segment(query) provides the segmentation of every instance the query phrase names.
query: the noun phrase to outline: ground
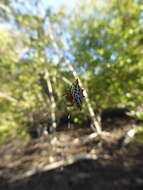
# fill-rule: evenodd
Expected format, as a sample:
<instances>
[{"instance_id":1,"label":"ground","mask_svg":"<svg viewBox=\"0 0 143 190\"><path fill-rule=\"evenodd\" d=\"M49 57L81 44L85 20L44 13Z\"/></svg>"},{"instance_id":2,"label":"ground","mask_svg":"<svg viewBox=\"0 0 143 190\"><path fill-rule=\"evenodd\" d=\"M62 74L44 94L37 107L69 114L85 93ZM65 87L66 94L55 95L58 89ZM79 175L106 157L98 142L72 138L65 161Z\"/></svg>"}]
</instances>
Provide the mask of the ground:
<instances>
[{"instance_id":1,"label":"ground","mask_svg":"<svg viewBox=\"0 0 143 190\"><path fill-rule=\"evenodd\" d=\"M103 128L106 133L102 138L97 136L90 128L84 126L77 128L73 126L69 129L65 129L49 136L44 136L37 139L32 139L27 142L20 139L13 140L6 144L0 146L0 190L47 190L77 190L81 189L86 190L132 190L143 189L143 145L135 140L131 140L129 143L125 144L124 139L127 131L133 127L133 124L127 120L123 120L121 119L117 121L106 121L106 125Z\"/></svg>"}]
</instances>

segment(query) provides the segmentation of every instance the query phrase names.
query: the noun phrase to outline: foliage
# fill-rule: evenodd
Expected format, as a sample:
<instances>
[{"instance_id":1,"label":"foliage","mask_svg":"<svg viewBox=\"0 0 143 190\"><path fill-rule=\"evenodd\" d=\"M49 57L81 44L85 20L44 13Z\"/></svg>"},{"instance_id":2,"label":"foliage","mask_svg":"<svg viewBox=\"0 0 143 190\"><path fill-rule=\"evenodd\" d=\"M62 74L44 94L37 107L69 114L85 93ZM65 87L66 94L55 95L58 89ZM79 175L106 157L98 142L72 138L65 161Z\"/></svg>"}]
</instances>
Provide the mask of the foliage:
<instances>
[{"instance_id":1,"label":"foliage","mask_svg":"<svg viewBox=\"0 0 143 190\"><path fill-rule=\"evenodd\" d=\"M82 0L75 5L74 9L70 12L64 7L60 7L56 11L42 6L42 12L39 12L41 4L36 1L27 1L32 10L27 9L25 1L0 1L0 12L1 18L4 28L0 29L0 41L1 45L0 60L0 71L1 75L0 86L0 111L1 115L0 126L0 137L5 139L9 135L25 134L28 120L32 120L33 113L50 113L49 97L45 95L40 84L39 73L49 71L57 107L56 112L57 118L67 111L63 95L68 86L63 79L67 79L73 83L74 78L68 70L65 61L58 57L49 37L49 28L52 28L56 42L63 53L74 66L89 93L91 102L96 112L108 107L129 107L138 117L142 118L143 86L143 60L142 56L143 42L142 34L143 26L143 5L142 1L128 0L121 1L117 0L107 1L91 1ZM85 104L82 111L83 116L87 116L87 107ZM79 121L77 110L73 109L72 112L77 116L76 121ZM62 40L63 38L67 43L68 47L66 50Z\"/></svg>"}]
</instances>

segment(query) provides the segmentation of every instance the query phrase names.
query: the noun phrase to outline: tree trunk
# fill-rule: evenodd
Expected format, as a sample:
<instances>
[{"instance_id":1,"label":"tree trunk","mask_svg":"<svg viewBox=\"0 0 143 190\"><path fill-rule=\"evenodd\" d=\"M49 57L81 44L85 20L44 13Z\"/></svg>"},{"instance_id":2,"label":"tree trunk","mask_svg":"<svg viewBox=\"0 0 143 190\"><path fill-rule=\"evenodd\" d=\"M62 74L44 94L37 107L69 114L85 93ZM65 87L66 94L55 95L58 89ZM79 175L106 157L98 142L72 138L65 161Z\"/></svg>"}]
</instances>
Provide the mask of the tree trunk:
<instances>
[{"instance_id":1,"label":"tree trunk","mask_svg":"<svg viewBox=\"0 0 143 190\"><path fill-rule=\"evenodd\" d=\"M51 81L49 76L49 72L47 70L45 73L45 79L46 79L49 92L50 96L51 110L51 115L52 123L52 127L50 131L53 132L56 130L56 113L55 115L56 109L56 104L55 100L52 86Z\"/></svg>"},{"instance_id":2,"label":"tree trunk","mask_svg":"<svg viewBox=\"0 0 143 190\"><path fill-rule=\"evenodd\" d=\"M50 110L52 123L52 127L51 127L50 131L53 132L56 130L56 113L55 115L56 111L56 104L53 91L52 84L50 78L49 72L48 69L45 69L44 72L44 77L46 80L46 84L47 82L46 86L49 88L45 88L44 86L44 90L48 96L50 101L50 108L51 108ZM46 57L44 53L43 54L43 50L42 47L40 47L38 53L39 57L43 57L44 59L45 64L46 62ZM43 30L42 28L38 28L38 36L39 40L41 36L41 30Z\"/></svg>"},{"instance_id":3,"label":"tree trunk","mask_svg":"<svg viewBox=\"0 0 143 190\"><path fill-rule=\"evenodd\" d=\"M78 79L79 81L79 83L82 89L83 87L84 91L85 100L87 104L90 115L94 126L98 134L101 134L102 130L101 129L101 124L100 120L97 119L95 115L94 111L90 102L89 97L87 92L84 88L82 83L78 76L77 72L76 71L70 62L70 61L65 58L60 50L60 49L57 44L55 40L54 39L53 32L52 34L52 29L50 28L48 29L49 33L48 34L52 44L60 58L60 59L64 59L67 64L68 67L72 74L73 74L74 78ZM67 46L63 40L62 39L63 46L64 44L65 49L67 49Z\"/></svg>"}]
</instances>

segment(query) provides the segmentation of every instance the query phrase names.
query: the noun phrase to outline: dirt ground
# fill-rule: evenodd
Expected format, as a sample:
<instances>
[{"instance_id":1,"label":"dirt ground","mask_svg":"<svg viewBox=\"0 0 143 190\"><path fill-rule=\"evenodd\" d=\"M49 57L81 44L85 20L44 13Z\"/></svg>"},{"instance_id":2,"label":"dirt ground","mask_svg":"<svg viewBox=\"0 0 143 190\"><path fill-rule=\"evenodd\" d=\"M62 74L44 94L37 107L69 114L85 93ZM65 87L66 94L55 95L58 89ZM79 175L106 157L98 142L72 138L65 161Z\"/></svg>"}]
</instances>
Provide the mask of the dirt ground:
<instances>
[{"instance_id":1,"label":"dirt ground","mask_svg":"<svg viewBox=\"0 0 143 190\"><path fill-rule=\"evenodd\" d=\"M104 131L109 132L101 138L96 136L91 129L86 127L76 128L72 127L58 132L53 135L48 136L44 136L38 139L34 139L26 142L20 139L14 140L0 147L0 190L78 190L80 189L85 190L143 190L143 145L135 140L125 144L124 141L126 133L134 126L130 123L121 120L117 122L109 122Z\"/></svg>"}]
</instances>

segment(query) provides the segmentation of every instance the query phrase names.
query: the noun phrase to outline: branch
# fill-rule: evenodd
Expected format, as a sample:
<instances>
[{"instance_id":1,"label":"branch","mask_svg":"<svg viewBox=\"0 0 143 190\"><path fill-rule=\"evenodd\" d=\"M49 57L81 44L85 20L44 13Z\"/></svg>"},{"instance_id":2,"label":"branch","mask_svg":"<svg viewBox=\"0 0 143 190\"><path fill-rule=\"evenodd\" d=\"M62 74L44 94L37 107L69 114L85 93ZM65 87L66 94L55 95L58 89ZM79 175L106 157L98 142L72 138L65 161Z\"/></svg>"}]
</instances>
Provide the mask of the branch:
<instances>
[{"instance_id":1,"label":"branch","mask_svg":"<svg viewBox=\"0 0 143 190\"><path fill-rule=\"evenodd\" d=\"M52 130L55 130L56 128L56 117L55 113L56 107L55 99L53 95L53 90L51 82L49 75L49 71L46 71L45 73L45 77L47 80L47 84L50 95L51 107L51 111L52 125Z\"/></svg>"},{"instance_id":2,"label":"branch","mask_svg":"<svg viewBox=\"0 0 143 190\"><path fill-rule=\"evenodd\" d=\"M0 98L3 98L8 100L12 102L16 102L18 101L14 98L2 92L0 92Z\"/></svg>"},{"instance_id":3,"label":"branch","mask_svg":"<svg viewBox=\"0 0 143 190\"><path fill-rule=\"evenodd\" d=\"M49 164L46 165L42 167L32 169L26 172L21 176L17 175L19 176L14 177L14 180L20 180L18 179L29 177L36 174L49 171L52 170L62 167L64 167L75 163L79 161L90 160L106 159L104 157L104 155L97 155L99 156L91 154L86 154L86 155L74 157L68 158L64 160L59 161Z\"/></svg>"},{"instance_id":4,"label":"branch","mask_svg":"<svg viewBox=\"0 0 143 190\"><path fill-rule=\"evenodd\" d=\"M70 62L70 61L65 58L62 53L55 40L54 39L53 33L51 28L50 26L48 31L49 31L48 35L49 33L49 37L51 40L51 42L54 48L60 59L64 59L67 64L68 67L72 74L73 74L74 78L78 79L79 80L79 84L84 90L85 101L86 101L90 115L93 122L94 126L96 129L98 134L101 134L101 125L99 120L98 122L98 118L97 120L94 112L94 111L90 102L88 94L86 90L86 88L85 90L81 81L78 76L77 72L76 71ZM67 49L67 45L64 40L62 40L63 46L64 44L65 49Z\"/></svg>"}]
</instances>

